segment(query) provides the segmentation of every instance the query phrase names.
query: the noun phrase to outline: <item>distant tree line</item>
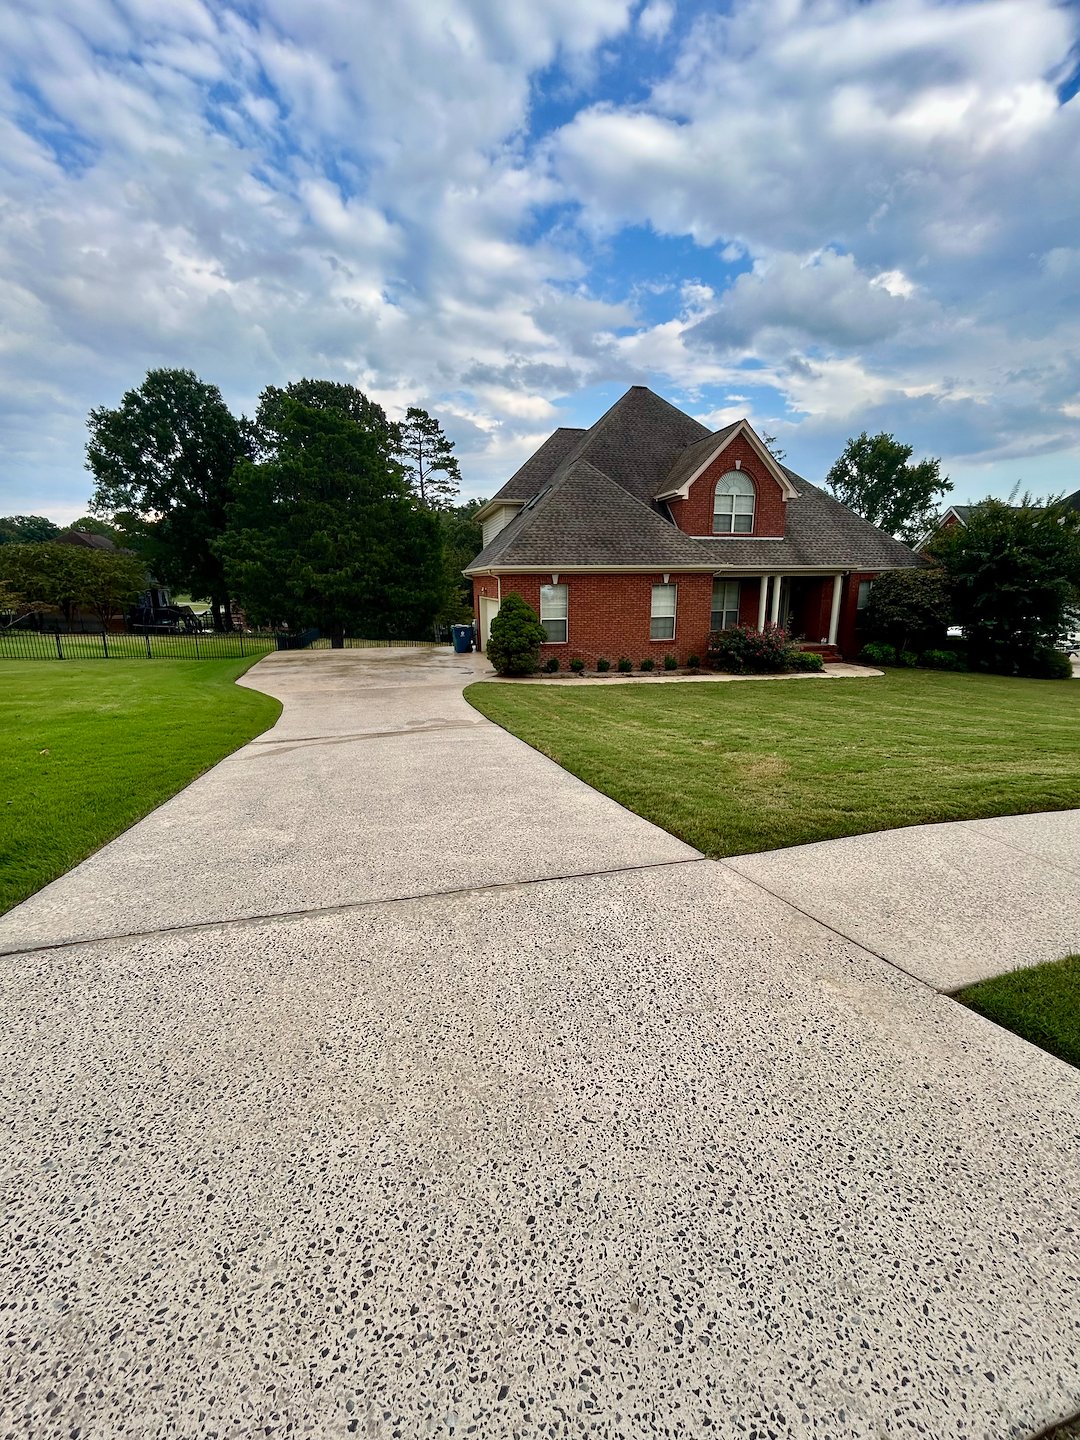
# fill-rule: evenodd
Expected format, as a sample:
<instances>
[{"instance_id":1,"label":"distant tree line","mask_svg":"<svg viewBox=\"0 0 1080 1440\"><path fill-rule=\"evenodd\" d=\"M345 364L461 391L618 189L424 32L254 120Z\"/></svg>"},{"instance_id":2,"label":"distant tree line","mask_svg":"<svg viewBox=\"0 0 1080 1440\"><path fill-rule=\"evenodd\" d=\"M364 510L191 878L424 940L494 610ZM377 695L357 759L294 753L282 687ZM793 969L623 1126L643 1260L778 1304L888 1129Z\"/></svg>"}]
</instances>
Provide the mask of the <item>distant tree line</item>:
<instances>
[{"instance_id":1,"label":"distant tree line","mask_svg":"<svg viewBox=\"0 0 1080 1440\"><path fill-rule=\"evenodd\" d=\"M231 629L233 604L240 601L250 621L321 629L339 644L346 633L407 636L429 634L433 623L463 619L472 612L461 568L482 547L480 528L472 518L482 501L454 504L461 480L458 462L437 418L411 406L402 422L390 421L381 407L353 385L309 378L263 390L254 419L233 416L217 388L186 369L154 369L114 407L98 407L88 418L87 465L95 479L91 516L78 527L108 534L141 562L143 575L210 601L216 628ZM0 547L73 549L69 569L96 564L95 552L51 545L59 529L41 516L0 518ZM61 561L4 563L0 549L0 585L25 598L29 585L37 596L68 594L72 585L44 583Z\"/></svg>"}]
</instances>

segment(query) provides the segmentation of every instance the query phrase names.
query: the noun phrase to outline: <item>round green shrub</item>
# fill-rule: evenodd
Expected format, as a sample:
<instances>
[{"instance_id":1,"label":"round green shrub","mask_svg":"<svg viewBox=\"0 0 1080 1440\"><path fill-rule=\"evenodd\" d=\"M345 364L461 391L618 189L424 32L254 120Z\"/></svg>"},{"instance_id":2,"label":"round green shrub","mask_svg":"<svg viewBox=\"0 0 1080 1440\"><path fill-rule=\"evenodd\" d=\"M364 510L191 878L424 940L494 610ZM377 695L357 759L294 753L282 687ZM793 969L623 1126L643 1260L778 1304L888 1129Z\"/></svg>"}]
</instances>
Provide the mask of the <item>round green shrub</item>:
<instances>
[{"instance_id":1,"label":"round green shrub","mask_svg":"<svg viewBox=\"0 0 1080 1440\"><path fill-rule=\"evenodd\" d=\"M611 668L611 661L605 657L599 657L596 664L597 673L607 673Z\"/></svg>"},{"instance_id":2,"label":"round green shrub","mask_svg":"<svg viewBox=\"0 0 1080 1440\"><path fill-rule=\"evenodd\" d=\"M535 673L539 666L540 645L546 640L546 634L535 612L518 592L510 592L503 598L499 611L492 621L487 649L488 658L498 674L505 676L521 676Z\"/></svg>"},{"instance_id":3,"label":"round green shrub","mask_svg":"<svg viewBox=\"0 0 1080 1440\"><path fill-rule=\"evenodd\" d=\"M734 673L779 673L790 669L797 648L782 628L767 624L761 631L750 625L741 624L710 634L709 657L717 668Z\"/></svg>"},{"instance_id":4,"label":"round green shrub","mask_svg":"<svg viewBox=\"0 0 1080 1440\"><path fill-rule=\"evenodd\" d=\"M1072 665L1069 655L1049 646L1038 648L1021 673L1030 678L1053 680L1070 680L1072 676Z\"/></svg>"},{"instance_id":5,"label":"round green shrub","mask_svg":"<svg viewBox=\"0 0 1080 1440\"><path fill-rule=\"evenodd\" d=\"M678 666L678 661L676 656L670 652L664 655L663 663L665 671L674 671Z\"/></svg>"},{"instance_id":6,"label":"round green shrub","mask_svg":"<svg viewBox=\"0 0 1080 1440\"><path fill-rule=\"evenodd\" d=\"M889 666L897 664L897 652L893 645L883 642L872 642L864 646L859 659L871 665L882 666Z\"/></svg>"},{"instance_id":7,"label":"round green shrub","mask_svg":"<svg viewBox=\"0 0 1080 1440\"><path fill-rule=\"evenodd\" d=\"M628 673L632 672L633 664L629 657L622 656L617 663L617 670L621 673Z\"/></svg>"},{"instance_id":8,"label":"round green shrub","mask_svg":"<svg viewBox=\"0 0 1080 1440\"><path fill-rule=\"evenodd\" d=\"M654 659L648 657L641 660L639 664L639 670L642 672L652 672L655 668L655 663Z\"/></svg>"},{"instance_id":9,"label":"round green shrub","mask_svg":"<svg viewBox=\"0 0 1080 1440\"><path fill-rule=\"evenodd\" d=\"M543 670L548 673L556 673L560 667L560 659L556 656L550 656L543 664Z\"/></svg>"},{"instance_id":10,"label":"round green shrub","mask_svg":"<svg viewBox=\"0 0 1080 1440\"><path fill-rule=\"evenodd\" d=\"M585 660L579 657L575 657L570 660L569 665L569 669L576 674L582 674L585 669Z\"/></svg>"},{"instance_id":11,"label":"round green shrub","mask_svg":"<svg viewBox=\"0 0 1080 1440\"><path fill-rule=\"evenodd\" d=\"M688 668L691 670L696 670L700 668L701 660L699 656L695 654L691 654L688 658Z\"/></svg>"},{"instance_id":12,"label":"round green shrub","mask_svg":"<svg viewBox=\"0 0 1080 1440\"><path fill-rule=\"evenodd\" d=\"M824 659L818 652L799 651L793 659L792 669L799 672L819 673L824 671Z\"/></svg>"}]
</instances>

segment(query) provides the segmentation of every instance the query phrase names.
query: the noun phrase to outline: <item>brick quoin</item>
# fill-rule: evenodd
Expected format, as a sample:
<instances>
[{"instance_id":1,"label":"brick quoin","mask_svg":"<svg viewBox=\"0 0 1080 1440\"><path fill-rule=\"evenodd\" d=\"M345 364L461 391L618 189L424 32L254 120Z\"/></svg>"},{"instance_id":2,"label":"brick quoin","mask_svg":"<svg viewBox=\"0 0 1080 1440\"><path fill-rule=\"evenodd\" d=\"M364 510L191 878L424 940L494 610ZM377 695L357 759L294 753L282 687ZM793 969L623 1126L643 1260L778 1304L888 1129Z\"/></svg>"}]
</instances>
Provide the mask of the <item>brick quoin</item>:
<instances>
[{"instance_id":1,"label":"brick quoin","mask_svg":"<svg viewBox=\"0 0 1080 1440\"><path fill-rule=\"evenodd\" d=\"M559 572L559 583L568 585L568 642L561 644L546 644L541 647L541 662L555 654L565 669L572 658L581 658L591 671L602 656L610 660L613 668L622 656L630 657L636 670L641 659L653 658L659 671L668 652L675 654L681 666L693 655L705 660L711 617L712 575L670 573L669 583L677 585L677 614L674 640L649 639L652 586L664 583L662 572L635 574L576 574ZM529 575L502 575L502 598L516 590L539 615L541 585L551 584L551 572ZM474 577L474 597L477 616L481 594L494 595L499 591L496 577Z\"/></svg>"},{"instance_id":2,"label":"brick quoin","mask_svg":"<svg viewBox=\"0 0 1080 1440\"><path fill-rule=\"evenodd\" d=\"M689 535L711 536L715 486L722 476L736 468L736 461L741 461L742 472L752 481L757 491L753 531L742 535L742 539L763 536L782 537L785 532L787 503L780 485L767 471L756 451L744 437L740 436L729 444L693 484L686 499L667 501L676 526ZM722 564L722 540L717 538L718 564Z\"/></svg>"}]
</instances>

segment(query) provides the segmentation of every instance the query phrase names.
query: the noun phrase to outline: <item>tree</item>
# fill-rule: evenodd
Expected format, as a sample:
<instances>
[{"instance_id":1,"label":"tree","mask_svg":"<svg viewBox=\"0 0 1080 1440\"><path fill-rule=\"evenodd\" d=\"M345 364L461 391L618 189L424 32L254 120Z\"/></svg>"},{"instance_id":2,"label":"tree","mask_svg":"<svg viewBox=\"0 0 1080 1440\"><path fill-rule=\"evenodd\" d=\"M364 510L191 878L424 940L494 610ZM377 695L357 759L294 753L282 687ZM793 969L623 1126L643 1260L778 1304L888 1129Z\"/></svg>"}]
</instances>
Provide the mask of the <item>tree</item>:
<instances>
[{"instance_id":1,"label":"tree","mask_svg":"<svg viewBox=\"0 0 1080 1440\"><path fill-rule=\"evenodd\" d=\"M762 442L772 455L779 462L783 462L786 457L786 451L777 444L778 437L773 434L766 434L761 436Z\"/></svg>"},{"instance_id":2,"label":"tree","mask_svg":"<svg viewBox=\"0 0 1080 1440\"><path fill-rule=\"evenodd\" d=\"M447 506L458 492L461 480L458 462L453 453L454 443L446 437L439 422L422 409L409 406L405 421L397 425L396 455L403 467L408 481L423 506L429 510Z\"/></svg>"},{"instance_id":3,"label":"tree","mask_svg":"<svg viewBox=\"0 0 1080 1440\"><path fill-rule=\"evenodd\" d=\"M951 618L950 598L946 575L939 565L929 565L922 568L884 572L875 579L871 588L865 623L867 638L884 640L900 651L922 649L943 643Z\"/></svg>"},{"instance_id":4,"label":"tree","mask_svg":"<svg viewBox=\"0 0 1080 1440\"><path fill-rule=\"evenodd\" d=\"M951 480L940 475L940 459L926 459L913 465L908 463L914 447L901 444L890 434L880 433L871 437L864 431L856 438L849 439L843 452L828 472L825 482L840 501L875 525L909 544L913 544L936 523L939 497L953 489Z\"/></svg>"},{"instance_id":5,"label":"tree","mask_svg":"<svg viewBox=\"0 0 1080 1440\"><path fill-rule=\"evenodd\" d=\"M476 499L459 506L449 506L436 512L441 529L444 560L445 599L438 618L447 623L467 622L472 616L472 583L461 572L483 547L482 526L474 517L485 501Z\"/></svg>"},{"instance_id":6,"label":"tree","mask_svg":"<svg viewBox=\"0 0 1080 1440\"><path fill-rule=\"evenodd\" d=\"M231 628L229 593L222 561L213 545L225 529L229 503L233 497L233 475L238 462L251 452L247 428L230 413L217 387L202 381L189 369L158 369L149 371L141 386L125 394L118 409L99 408L90 412L87 464L97 481L91 508L118 521L159 580L210 598L216 628Z\"/></svg>"},{"instance_id":7,"label":"tree","mask_svg":"<svg viewBox=\"0 0 1080 1440\"><path fill-rule=\"evenodd\" d=\"M86 549L61 543L44 542L3 547L0 551L0 587L17 597L21 614L43 609L59 609L69 621L77 608L92 608L104 625L116 611L125 608L146 585L145 566L136 558L127 554Z\"/></svg>"},{"instance_id":8,"label":"tree","mask_svg":"<svg viewBox=\"0 0 1080 1440\"><path fill-rule=\"evenodd\" d=\"M538 670L540 647L546 640L546 634L535 612L518 592L510 592L503 598L498 612L491 623L487 649L488 658L499 675L520 676L531 674Z\"/></svg>"},{"instance_id":9,"label":"tree","mask_svg":"<svg viewBox=\"0 0 1080 1440\"><path fill-rule=\"evenodd\" d=\"M966 526L955 526L935 537L932 550L948 577L954 619L964 632L971 666L1003 673L1039 674L1047 671L1047 656L1073 624L1073 613L1080 602L1080 512L1056 501L1041 502L1026 494L1015 504L988 498L970 509Z\"/></svg>"},{"instance_id":10,"label":"tree","mask_svg":"<svg viewBox=\"0 0 1080 1440\"><path fill-rule=\"evenodd\" d=\"M227 532L214 544L230 582L250 613L264 620L322 629L339 648L348 630L369 636L423 634L431 624L443 595L442 555L437 519L418 507L387 447L388 424L380 408L366 398L339 396L340 403L309 405L296 398L299 386L283 390L270 386L261 397L255 428L258 462L244 461L238 466Z\"/></svg>"},{"instance_id":11,"label":"tree","mask_svg":"<svg viewBox=\"0 0 1080 1440\"><path fill-rule=\"evenodd\" d=\"M38 543L44 542L54 539L60 532L60 527L45 517L33 515L13 515L0 518L0 545Z\"/></svg>"}]
</instances>

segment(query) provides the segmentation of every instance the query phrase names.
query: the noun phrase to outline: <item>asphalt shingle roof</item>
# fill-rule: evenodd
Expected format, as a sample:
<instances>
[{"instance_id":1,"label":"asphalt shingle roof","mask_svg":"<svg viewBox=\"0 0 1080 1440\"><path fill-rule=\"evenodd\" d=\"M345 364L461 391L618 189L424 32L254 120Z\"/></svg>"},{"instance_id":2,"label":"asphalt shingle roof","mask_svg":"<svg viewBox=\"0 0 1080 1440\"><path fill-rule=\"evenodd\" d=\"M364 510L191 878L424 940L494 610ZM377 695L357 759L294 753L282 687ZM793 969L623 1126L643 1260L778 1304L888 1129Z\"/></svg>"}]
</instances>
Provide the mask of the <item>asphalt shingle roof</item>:
<instances>
[{"instance_id":1,"label":"asphalt shingle roof","mask_svg":"<svg viewBox=\"0 0 1080 1440\"><path fill-rule=\"evenodd\" d=\"M525 566L548 569L573 566L670 568L692 566L731 573L828 568L871 571L924 564L912 551L785 466L786 473L799 495L788 504L784 539L726 537L696 541L679 530L652 498L688 478L727 430L715 434L644 387L633 387L587 431L557 430L493 498L531 500L470 564L468 571Z\"/></svg>"},{"instance_id":2,"label":"asphalt shingle roof","mask_svg":"<svg viewBox=\"0 0 1080 1440\"><path fill-rule=\"evenodd\" d=\"M617 566L654 565L659 569L690 566L707 570L713 568L712 558L703 547L585 460L573 461L545 493L501 530L468 568L475 569L524 566L545 569L580 565Z\"/></svg>"}]
</instances>

